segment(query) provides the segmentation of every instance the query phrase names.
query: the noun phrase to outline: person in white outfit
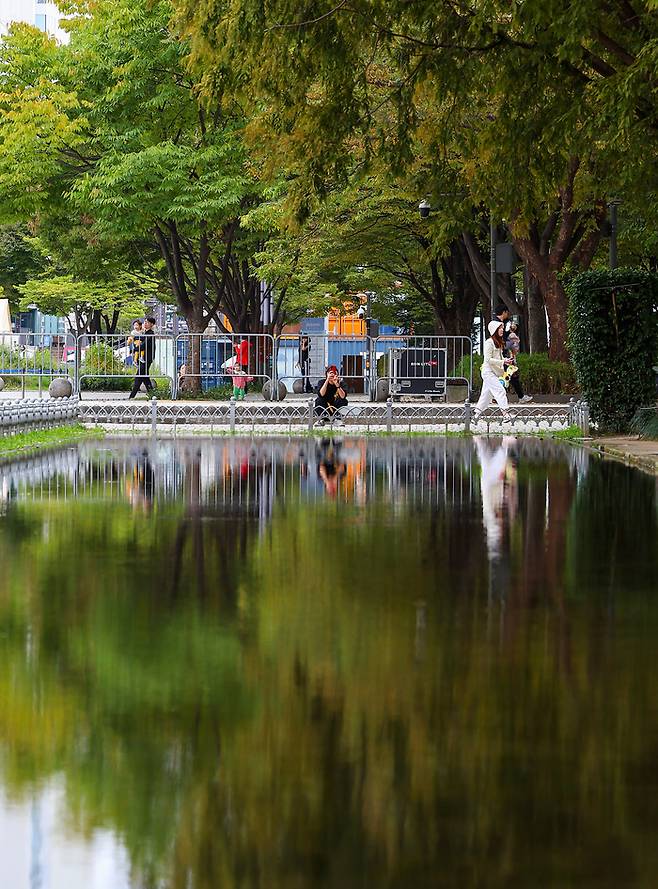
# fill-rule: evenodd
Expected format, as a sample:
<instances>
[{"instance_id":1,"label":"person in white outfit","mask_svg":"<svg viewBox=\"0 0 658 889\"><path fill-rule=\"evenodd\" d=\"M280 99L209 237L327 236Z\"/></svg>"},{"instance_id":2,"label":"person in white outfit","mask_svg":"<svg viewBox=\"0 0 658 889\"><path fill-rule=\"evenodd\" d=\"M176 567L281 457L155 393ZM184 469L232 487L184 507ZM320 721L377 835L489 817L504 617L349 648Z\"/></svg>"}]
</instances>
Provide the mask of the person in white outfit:
<instances>
[{"instance_id":1,"label":"person in white outfit","mask_svg":"<svg viewBox=\"0 0 658 889\"><path fill-rule=\"evenodd\" d=\"M473 418L475 422L494 399L503 412L503 421L511 420L508 410L508 402L506 390L500 379L509 361L503 358L504 338L504 326L499 320L492 320L488 326L490 337L485 341L483 361L481 369L482 383L481 394L474 411Z\"/></svg>"}]
</instances>

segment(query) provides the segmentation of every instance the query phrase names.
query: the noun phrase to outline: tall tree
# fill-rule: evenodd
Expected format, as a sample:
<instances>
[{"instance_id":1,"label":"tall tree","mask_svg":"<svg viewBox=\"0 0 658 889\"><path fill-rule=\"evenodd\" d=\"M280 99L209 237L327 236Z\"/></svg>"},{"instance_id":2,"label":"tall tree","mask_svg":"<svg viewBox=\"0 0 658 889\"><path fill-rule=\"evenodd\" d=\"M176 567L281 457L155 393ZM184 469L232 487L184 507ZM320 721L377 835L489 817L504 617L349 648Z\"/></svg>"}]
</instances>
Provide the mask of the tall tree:
<instances>
[{"instance_id":1,"label":"tall tree","mask_svg":"<svg viewBox=\"0 0 658 889\"><path fill-rule=\"evenodd\" d=\"M88 239L139 251L141 244L151 265L155 248L172 295L191 332L200 333L223 312L234 329L245 332L262 330L261 310L264 294L255 271L254 256L263 241L259 232L243 230L240 216L260 200L259 168L251 162L242 140L244 117L238 104L201 101L198 82L184 64L188 48L168 29L172 10L169 0L81 0L73 5L70 44L61 47L26 26L14 29L3 45L0 69L3 77L2 116L0 123L0 210L7 216L38 215L45 226L66 212L87 229ZM199 366L199 348L192 348L191 381ZM39 169L37 189L25 188L22 184Z\"/></svg>"},{"instance_id":2,"label":"tall tree","mask_svg":"<svg viewBox=\"0 0 658 889\"><path fill-rule=\"evenodd\" d=\"M434 149L438 160L460 167L474 204L489 207L494 217L509 224L546 306L551 326L551 350L557 358L564 354L565 297L558 276L569 257L577 265L585 262L603 198L613 190L645 188L657 178L653 168L645 171L647 150L656 152L655 66L658 25L651 3L632 0L605 5L593 0L547 4L539 0L513 5L500 0L478 5L408 3L403 0L353 0L343 3L319 3L307 14L281 0L207 0L203 3L177 0L182 28L190 39L195 63L208 74L204 83L211 92L230 63L258 95L259 135L268 130L273 136L270 145L298 174L293 192L303 213L309 192L324 193L331 178L348 167L356 144L367 158L384 158L394 170L413 165L418 138ZM557 211L549 257L538 248L533 223L543 232Z\"/></svg>"}]
</instances>

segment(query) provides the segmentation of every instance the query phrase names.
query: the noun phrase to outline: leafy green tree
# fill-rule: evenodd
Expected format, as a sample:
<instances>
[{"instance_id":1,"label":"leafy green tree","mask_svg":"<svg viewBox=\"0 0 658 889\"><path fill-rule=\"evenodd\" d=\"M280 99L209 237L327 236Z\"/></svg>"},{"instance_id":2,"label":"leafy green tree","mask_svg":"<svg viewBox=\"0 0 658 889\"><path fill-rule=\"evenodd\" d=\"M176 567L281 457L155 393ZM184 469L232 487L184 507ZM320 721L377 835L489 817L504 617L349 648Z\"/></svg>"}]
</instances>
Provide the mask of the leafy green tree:
<instances>
[{"instance_id":1,"label":"leafy green tree","mask_svg":"<svg viewBox=\"0 0 658 889\"><path fill-rule=\"evenodd\" d=\"M102 333L112 334L117 332L120 316L125 315L139 316L144 314L144 302L155 293L155 284L147 285L128 275L110 282L100 282L77 280L71 275L47 275L32 279L18 289L22 295L21 308L35 304L45 313L66 317L71 333L78 335L85 333Z\"/></svg>"},{"instance_id":2,"label":"leafy green tree","mask_svg":"<svg viewBox=\"0 0 658 889\"><path fill-rule=\"evenodd\" d=\"M12 311L17 310L20 299L18 287L25 284L28 280L42 273L45 266L45 259L24 225L6 225L0 227L0 286L4 297L9 299Z\"/></svg>"},{"instance_id":3,"label":"leafy green tree","mask_svg":"<svg viewBox=\"0 0 658 889\"><path fill-rule=\"evenodd\" d=\"M250 160L243 141L244 115L237 102L203 101L199 82L186 65L187 46L169 30L172 8L168 0L120 0L71 3L70 44L60 47L28 27L15 28L3 44L0 67L3 78L0 130L0 211L24 218L36 214L53 233L69 213L77 225L76 237L133 253L145 247L145 260L153 265L153 251L158 251L159 267L191 332L200 333L223 312L234 331L260 331L263 293L253 258L263 244L263 232L243 229L240 217L260 201L260 168ZM191 374L198 372L199 349L193 348ZM24 185L39 170L36 189Z\"/></svg>"},{"instance_id":4,"label":"leafy green tree","mask_svg":"<svg viewBox=\"0 0 658 889\"><path fill-rule=\"evenodd\" d=\"M552 357L565 356L566 297L560 276L566 269L586 270L600 241L604 198L611 193L655 193L656 165L646 160L655 153L658 115L653 84L658 26L651 3L641 0L604 4L595 1L549 3L533 0L512 6L500 0L475 5L407 3L402 0L355 0L349 3L321 3L308 13L281 0L265 3L260 0L176 0L181 24L211 94L222 72L237 72L233 82L256 94L257 135L272 134L268 146L297 177L292 193L300 212L305 212L309 193L326 194L335 175L345 175L355 153L366 163L375 156L395 170L414 168L419 141L437 157L437 171L446 160L457 168L475 206L484 206L508 225L550 319ZM434 189L435 177L430 170L422 191ZM541 321L544 306L538 305L535 317Z\"/></svg>"},{"instance_id":5,"label":"leafy green tree","mask_svg":"<svg viewBox=\"0 0 658 889\"><path fill-rule=\"evenodd\" d=\"M655 404L655 376L653 365L658 354L658 276L640 269L599 270L577 276L570 283L570 344L577 377L580 388L590 407L591 415L600 431L627 431L631 421L638 408Z\"/></svg>"}]
</instances>

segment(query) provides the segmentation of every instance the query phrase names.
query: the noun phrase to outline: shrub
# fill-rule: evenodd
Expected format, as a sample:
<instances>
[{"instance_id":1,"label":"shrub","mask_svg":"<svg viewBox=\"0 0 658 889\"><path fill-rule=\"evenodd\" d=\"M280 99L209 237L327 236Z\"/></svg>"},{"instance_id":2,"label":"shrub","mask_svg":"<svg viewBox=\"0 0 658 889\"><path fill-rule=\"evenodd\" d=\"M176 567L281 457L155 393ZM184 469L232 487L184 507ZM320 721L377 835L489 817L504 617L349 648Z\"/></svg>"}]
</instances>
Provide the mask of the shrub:
<instances>
[{"instance_id":1,"label":"shrub","mask_svg":"<svg viewBox=\"0 0 658 889\"><path fill-rule=\"evenodd\" d=\"M546 353L520 354L518 357L519 372L525 389L530 393L551 395L558 394L568 395L576 393L578 389L573 366L569 362L551 361ZM476 389L480 386L481 381L480 370L482 362L482 357L474 354L473 384ZM454 374L468 378L470 366L470 356L465 356L460 362Z\"/></svg>"},{"instance_id":2,"label":"shrub","mask_svg":"<svg viewBox=\"0 0 658 889\"><path fill-rule=\"evenodd\" d=\"M601 431L627 431L638 408L655 403L655 384L652 366L658 353L658 317L656 313L658 298L658 276L640 269L626 269L588 271L573 279L567 287L570 300L569 317L569 347L581 390L589 405L591 419Z\"/></svg>"},{"instance_id":3,"label":"shrub","mask_svg":"<svg viewBox=\"0 0 658 889\"><path fill-rule=\"evenodd\" d=\"M63 375L69 375L73 373L73 368L60 361L58 355L49 348L35 350L18 345L14 348L10 348L3 343L0 347L0 373L5 382L5 390L12 390L21 389L24 384L26 389L33 390L48 386L53 377ZM3 370L8 372L2 375Z\"/></svg>"},{"instance_id":4,"label":"shrub","mask_svg":"<svg viewBox=\"0 0 658 889\"><path fill-rule=\"evenodd\" d=\"M111 346L106 343L98 342L88 347L80 367L81 384L81 388L92 391L128 391L132 386L134 375L115 354Z\"/></svg>"}]
</instances>

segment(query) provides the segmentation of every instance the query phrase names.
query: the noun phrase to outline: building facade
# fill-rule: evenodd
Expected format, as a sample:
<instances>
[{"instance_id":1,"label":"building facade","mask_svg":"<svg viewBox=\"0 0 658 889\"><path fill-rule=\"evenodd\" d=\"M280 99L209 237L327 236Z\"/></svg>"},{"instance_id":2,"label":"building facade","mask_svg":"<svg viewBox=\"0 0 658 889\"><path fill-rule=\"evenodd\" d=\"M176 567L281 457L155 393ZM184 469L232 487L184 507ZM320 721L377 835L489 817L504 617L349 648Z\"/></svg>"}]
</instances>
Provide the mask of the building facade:
<instances>
[{"instance_id":1,"label":"building facade","mask_svg":"<svg viewBox=\"0 0 658 889\"><path fill-rule=\"evenodd\" d=\"M66 42L69 36L61 27L62 16L54 2L42 2L42 0L0 0L0 35L5 34L12 22L24 22L34 26L54 37L61 42Z\"/></svg>"}]
</instances>

